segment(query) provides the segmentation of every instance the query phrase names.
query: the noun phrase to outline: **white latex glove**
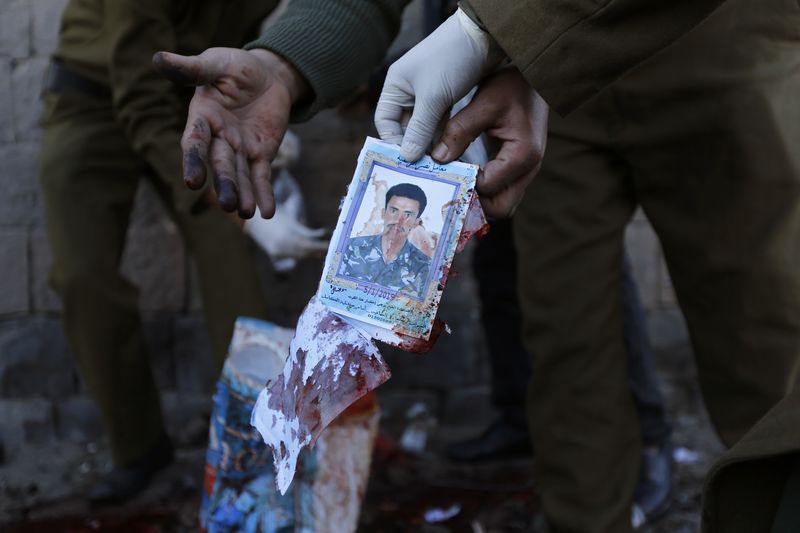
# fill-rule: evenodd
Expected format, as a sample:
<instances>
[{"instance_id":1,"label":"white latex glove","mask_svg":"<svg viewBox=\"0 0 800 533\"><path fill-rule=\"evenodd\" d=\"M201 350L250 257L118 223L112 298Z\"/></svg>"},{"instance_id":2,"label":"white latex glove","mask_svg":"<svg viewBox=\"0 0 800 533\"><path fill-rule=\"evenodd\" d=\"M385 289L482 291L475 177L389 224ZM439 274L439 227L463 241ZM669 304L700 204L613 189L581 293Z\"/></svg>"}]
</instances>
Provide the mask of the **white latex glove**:
<instances>
[{"instance_id":1,"label":"white latex glove","mask_svg":"<svg viewBox=\"0 0 800 533\"><path fill-rule=\"evenodd\" d=\"M463 97L504 58L504 54L491 36L479 28L460 8L431 34L399 59L389 68L383 89L375 112L375 123L378 134L384 140L401 145L401 156L409 161L415 161L421 157L431 144L437 126L452 105ZM404 113L413 108L413 112L404 133L402 124Z\"/></svg>"},{"instance_id":2,"label":"white latex glove","mask_svg":"<svg viewBox=\"0 0 800 533\"><path fill-rule=\"evenodd\" d=\"M283 203L278 204L275 214L271 219L263 219L257 211L255 217L245 221L244 229L269 256L278 270L282 271L290 269L294 266L294 260L316 255L322 255L327 251L329 242L326 229L322 228L316 229L309 228L300 222L300 216L302 208L302 197L298 190L290 193Z\"/></svg>"}]
</instances>

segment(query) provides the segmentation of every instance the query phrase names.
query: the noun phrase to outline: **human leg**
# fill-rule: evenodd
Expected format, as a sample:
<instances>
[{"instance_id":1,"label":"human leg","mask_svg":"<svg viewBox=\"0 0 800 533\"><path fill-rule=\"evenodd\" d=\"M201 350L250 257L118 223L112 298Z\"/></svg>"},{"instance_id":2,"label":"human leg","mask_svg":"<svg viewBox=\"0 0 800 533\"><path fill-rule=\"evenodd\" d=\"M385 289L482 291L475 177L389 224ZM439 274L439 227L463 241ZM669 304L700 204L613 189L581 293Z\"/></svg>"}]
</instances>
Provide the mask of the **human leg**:
<instances>
[{"instance_id":1,"label":"human leg","mask_svg":"<svg viewBox=\"0 0 800 533\"><path fill-rule=\"evenodd\" d=\"M577 113L566 119L554 118L542 171L532 183L516 215L514 228L519 260L520 303L523 314L523 339L531 358L532 379L528 391L529 421L537 456L538 478L544 512L552 531L623 532L629 529L632 498L639 465L640 441L639 428L628 381L628 362L623 341L620 279L624 228L634 208L626 183L627 168L622 160L602 148L607 134L588 113Z\"/></svg>"},{"instance_id":2,"label":"human leg","mask_svg":"<svg viewBox=\"0 0 800 533\"><path fill-rule=\"evenodd\" d=\"M525 397L530 373L528 355L522 344L521 333L521 317L517 293L517 259L513 241L511 220L497 220L492 223L490 231L479 240L473 258L473 267L477 283L481 312L481 320L487 342L491 372L491 399L498 416L486 430L478 436L454 444L448 450L448 456L456 460L472 461L531 453L530 440L525 413Z\"/></svg>"},{"instance_id":3,"label":"human leg","mask_svg":"<svg viewBox=\"0 0 800 533\"><path fill-rule=\"evenodd\" d=\"M164 431L159 399L150 366L138 309L138 291L119 271L129 217L141 166L114 122L108 105L74 93L51 94L47 95L40 165L40 179L47 218L48 237L52 255L51 283L62 299L64 329L79 368L89 390L101 411L115 464L124 465L138 458L159 441Z\"/></svg>"}]
</instances>

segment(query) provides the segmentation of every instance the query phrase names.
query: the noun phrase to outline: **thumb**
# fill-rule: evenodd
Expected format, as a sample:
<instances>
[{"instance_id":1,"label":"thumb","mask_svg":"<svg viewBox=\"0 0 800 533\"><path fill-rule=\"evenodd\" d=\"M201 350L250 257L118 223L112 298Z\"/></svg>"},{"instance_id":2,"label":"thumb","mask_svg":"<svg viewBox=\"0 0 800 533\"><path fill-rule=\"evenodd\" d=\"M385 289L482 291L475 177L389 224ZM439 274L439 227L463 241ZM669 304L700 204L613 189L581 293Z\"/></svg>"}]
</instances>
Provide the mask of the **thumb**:
<instances>
[{"instance_id":1,"label":"thumb","mask_svg":"<svg viewBox=\"0 0 800 533\"><path fill-rule=\"evenodd\" d=\"M432 157L439 162L450 162L461 156L475 139L483 132L493 125L494 117L484 106L477 104L473 101L452 117L447 122L439 142L432 152Z\"/></svg>"},{"instance_id":2,"label":"thumb","mask_svg":"<svg viewBox=\"0 0 800 533\"><path fill-rule=\"evenodd\" d=\"M223 74L224 63L217 54L209 54L205 52L200 56L185 56L164 51L160 51L153 55L152 62L157 71L174 83L181 85L197 86L211 83Z\"/></svg>"}]
</instances>

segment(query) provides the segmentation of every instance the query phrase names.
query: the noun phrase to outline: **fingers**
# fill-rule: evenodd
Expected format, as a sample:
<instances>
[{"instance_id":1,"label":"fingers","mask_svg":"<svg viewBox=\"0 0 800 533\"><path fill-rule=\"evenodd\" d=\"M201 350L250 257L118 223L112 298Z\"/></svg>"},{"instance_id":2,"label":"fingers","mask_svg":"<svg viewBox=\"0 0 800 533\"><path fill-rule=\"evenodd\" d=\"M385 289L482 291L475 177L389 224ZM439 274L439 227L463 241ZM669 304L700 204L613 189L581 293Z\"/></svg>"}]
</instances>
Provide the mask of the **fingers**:
<instances>
[{"instance_id":1,"label":"fingers","mask_svg":"<svg viewBox=\"0 0 800 533\"><path fill-rule=\"evenodd\" d=\"M453 161L460 157L474 140L479 137L482 132L490 128L494 123L496 118L493 112L485 106L473 101L448 120L440 141L432 152L432 157L439 162L446 163Z\"/></svg>"},{"instance_id":2,"label":"fingers","mask_svg":"<svg viewBox=\"0 0 800 533\"><path fill-rule=\"evenodd\" d=\"M503 143L495 158L487 163L483 173L478 178L476 186L479 193L483 195L490 196L498 194L511 184L530 173L541 163L541 158L537 159L531 143L525 139L521 141L507 141Z\"/></svg>"},{"instance_id":3,"label":"fingers","mask_svg":"<svg viewBox=\"0 0 800 533\"><path fill-rule=\"evenodd\" d=\"M527 186L533 176L529 179L520 180L512 184L494 196L479 196L481 206L486 216L499 219L508 218L512 217L517 207L522 200Z\"/></svg>"},{"instance_id":4,"label":"fingers","mask_svg":"<svg viewBox=\"0 0 800 533\"><path fill-rule=\"evenodd\" d=\"M202 187L206 180L207 157L209 152L211 137L211 130L210 126L204 117L195 114L190 110L187 126L182 137L181 144L183 155L183 178L188 187L192 189L198 189Z\"/></svg>"},{"instance_id":5,"label":"fingers","mask_svg":"<svg viewBox=\"0 0 800 533\"><path fill-rule=\"evenodd\" d=\"M396 144L401 144L403 137L403 130L401 122L406 108L410 107L413 103L410 97L400 92L385 88L377 104L374 119L374 121L378 135L382 140Z\"/></svg>"},{"instance_id":6,"label":"fingers","mask_svg":"<svg viewBox=\"0 0 800 533\"><path fill-rule=\"evenodd\" d=\"M247 219L252 218L255 212L256 206L253 189L251 182L250 175L249 162L246 157L242 152L238 152L236 156L236 168L237 184L239 193L238 200L238 213L241 218Z\"/></svg>"},{"instance_id":7,"label":"fingers","mask_svg":"<svg viewBox=\"0 0 800 533\"><path fill-rule=\"evenodd\" d=\"M211 83L223 74L225 66L224 57L211 49L198 56L184 56L168 52L160 51L154 54L152 60L154 67L165 77L176 84L197 86Z\"/></svg>"},{"instance_id":8,"label":"fingers","mask_svg":"<svg viewBox=\"0 0 800 533\"><path fill-rule=\"evenodd\" d=\"M275 213L275 201L271 183L271 169L268 160L261 158L252 162L250 167L251 179L255 198L262 218L267 219L272 218Z\"/></svg>"},{"instance_id":9,"label":"fingers","mask_svg":"<svg viewBox=\"0 0 800 533\"><path fill-rule=\"evenodd\" d=\"M238 202L238 191L236 183L236 156L231 146L225 141L220 138L214 138L211 143L211 150L212 166L214 178L214 185L220 206L224 211L231 212L236 210Z\"/></svg>"},{"instance_id":10,"label":"fingers","mask_svg":"<svg viewBox=\"0 0 800 533\"><path fill-rule=\"evenodd\" d=\"M401 145L400 153L401 157L410 162L416 161L423 156L426 150L430 146L440 120L444 115L447 110L447 106L441 102L432 102L428 101L429 105L415 107L405 131Z\"/></svg>"}]
</instances>

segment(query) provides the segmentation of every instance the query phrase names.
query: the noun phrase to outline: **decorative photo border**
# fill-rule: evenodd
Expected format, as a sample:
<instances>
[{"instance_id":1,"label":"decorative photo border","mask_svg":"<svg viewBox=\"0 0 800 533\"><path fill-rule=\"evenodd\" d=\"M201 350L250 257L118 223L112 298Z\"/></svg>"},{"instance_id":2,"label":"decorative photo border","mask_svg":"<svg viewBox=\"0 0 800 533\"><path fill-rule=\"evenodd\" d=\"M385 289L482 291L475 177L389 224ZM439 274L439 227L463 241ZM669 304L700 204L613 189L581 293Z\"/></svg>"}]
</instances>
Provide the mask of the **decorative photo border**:
<instances>
[{"instance_id":1,"label":"decorative photo border","mask_svg":"<svg viewBox=\"0 0 800 533\"><path fill-rule=\"evenodd\" d=\"M328 252L318 294L321 302L335 312L347 317L402 334L425 340L429 337L443 288L439 285L443 274L451 265L465 216L474 190L478 166L455 162L443 166L426 157L414 164L400 159L398 147L368 137L361 152L353 179L350 184ZM399 175L426 191L426 184L436 184L438 202L429 203L425 210L441 210L442 226L431 257L427 275L419 292L393 289L377 283L347 275L343 262L350 239L359 235L353 235L359 213L366 208L365 198L370 187L370 181L379 171L387 176ZM452 193L447 195L447 186L452 187Z\"/></svg>"}]
</instances>

